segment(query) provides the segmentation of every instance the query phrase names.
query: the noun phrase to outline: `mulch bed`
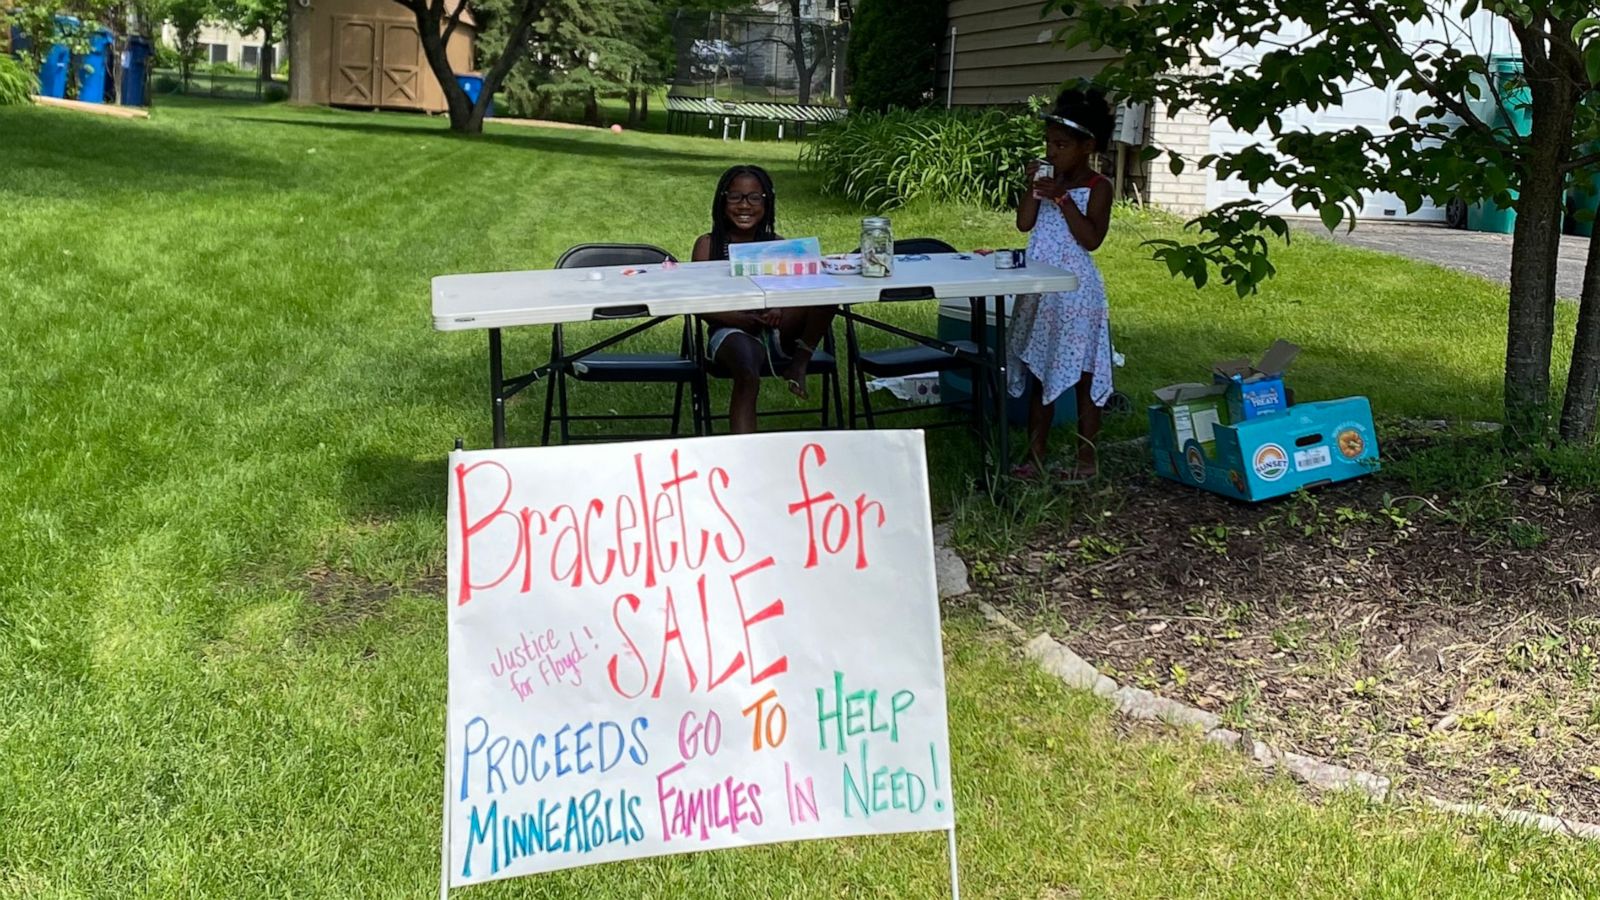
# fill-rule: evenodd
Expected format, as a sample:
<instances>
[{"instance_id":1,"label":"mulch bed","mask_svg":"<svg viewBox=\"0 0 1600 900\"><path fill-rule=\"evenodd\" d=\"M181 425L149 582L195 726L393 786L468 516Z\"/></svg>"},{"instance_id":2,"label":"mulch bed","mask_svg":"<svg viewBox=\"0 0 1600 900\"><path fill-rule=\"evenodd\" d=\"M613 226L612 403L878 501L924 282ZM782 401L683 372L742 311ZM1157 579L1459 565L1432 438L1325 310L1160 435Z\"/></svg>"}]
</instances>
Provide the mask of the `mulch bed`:
<instances>
[{"instance_id":1,"label":"mulch bed","mask_svg":"<svg viewBox=\"0 0 1600 900\"><path fill-rule=\"evenodd\" d=\"M1129 473L1101 486L1071 524L1044 527L1017 553L977 555L975 589L1010 615L1045 628L1114 678L1217 712L1231 726L1286 749L1389 776L1402 788L1600 822L1600 504L1594 496L1528 480L1509 479L1463 497L1405 496L1406 486L1380 476L1252 507L1159 481L1128 464Z\"/></svg>"}]
</instances>

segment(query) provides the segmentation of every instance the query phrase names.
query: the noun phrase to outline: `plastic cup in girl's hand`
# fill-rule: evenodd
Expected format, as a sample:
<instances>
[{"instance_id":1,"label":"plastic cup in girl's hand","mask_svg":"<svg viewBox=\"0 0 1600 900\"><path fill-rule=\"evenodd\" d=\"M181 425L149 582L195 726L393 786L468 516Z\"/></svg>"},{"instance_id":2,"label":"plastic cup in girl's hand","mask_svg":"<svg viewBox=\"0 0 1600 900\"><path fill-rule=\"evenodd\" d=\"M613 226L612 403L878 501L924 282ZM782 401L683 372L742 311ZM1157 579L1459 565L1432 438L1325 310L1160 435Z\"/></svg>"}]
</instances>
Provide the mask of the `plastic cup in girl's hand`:
<instances>
[{"instance_id":1,"label":"plastic cup in girl's hand","mask_svg":"<svg viewBox=\"0 0 1600 900\"><path fill-rule=\"evenodd\" d=\"M1054 180L1055 168L1051 163L1043 160L1038 160L1033 178L1035 183L1041 180ZM1044 195L1036 188L1033 193L1036 199L1045 199Z\"/></svg>"}]
</instances>

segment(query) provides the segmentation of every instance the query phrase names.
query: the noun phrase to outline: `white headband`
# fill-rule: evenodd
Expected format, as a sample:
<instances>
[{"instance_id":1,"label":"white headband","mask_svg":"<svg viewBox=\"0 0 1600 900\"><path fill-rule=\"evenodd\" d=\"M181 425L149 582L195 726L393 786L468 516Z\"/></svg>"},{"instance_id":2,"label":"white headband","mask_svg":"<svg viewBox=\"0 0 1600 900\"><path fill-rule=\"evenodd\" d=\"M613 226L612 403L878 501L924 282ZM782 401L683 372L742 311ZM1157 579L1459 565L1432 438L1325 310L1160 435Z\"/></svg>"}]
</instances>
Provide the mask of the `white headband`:
<instances>
[{"instance_id":1,"label":"white headband","mask_svg":"<svg viewBox=\"0 0 1600 900\"><path fill-rule=\"evenodd\" d=\"M1045 120L1063 126L1087 136L1094 136L1091 130L1067 118L1047 113L1042 115Z\"/></svg>"}]
</instances>

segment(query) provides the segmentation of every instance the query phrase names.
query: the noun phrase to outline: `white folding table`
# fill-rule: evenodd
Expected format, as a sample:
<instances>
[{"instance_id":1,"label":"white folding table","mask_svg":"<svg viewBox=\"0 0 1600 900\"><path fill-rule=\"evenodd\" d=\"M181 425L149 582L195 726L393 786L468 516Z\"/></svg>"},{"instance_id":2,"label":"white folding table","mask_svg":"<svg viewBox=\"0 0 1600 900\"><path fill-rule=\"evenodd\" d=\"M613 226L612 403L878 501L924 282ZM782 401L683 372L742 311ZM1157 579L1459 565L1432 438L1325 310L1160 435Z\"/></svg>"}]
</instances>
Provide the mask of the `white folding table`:
<instances>
[{"instance_id":1,"label":"white folding table","mask_svg":"<svg viewBox=\"0 0 1600 900\"><path fill-rule=\"evenodd\" d=\"M567 324L608 319L647 319L579 353L587 356L676 316L789 307L834 305L858 322L968 358L991 376L974 380L975 404L996 417L997 442L988 447L993 472L1004 474L1008 451L1005 404L1006 389L1004 295L1075 290L1078 280L1068 271L1036 263L1017 269L997 269L989 256L956 253L897 256L894 274L884 279L855 276L732 277L727 261L436 276L432 290L433 325L438 331L489 330L491 394L496 448L505 445L505 402L549 372L548 364L509 380L504 378L500 330L514 326ZM906 331L862 314L874 303L975 298L992 302L996 336L994 348L984 339L975 357L939 339Z\"/></svg>"}]
</instances>

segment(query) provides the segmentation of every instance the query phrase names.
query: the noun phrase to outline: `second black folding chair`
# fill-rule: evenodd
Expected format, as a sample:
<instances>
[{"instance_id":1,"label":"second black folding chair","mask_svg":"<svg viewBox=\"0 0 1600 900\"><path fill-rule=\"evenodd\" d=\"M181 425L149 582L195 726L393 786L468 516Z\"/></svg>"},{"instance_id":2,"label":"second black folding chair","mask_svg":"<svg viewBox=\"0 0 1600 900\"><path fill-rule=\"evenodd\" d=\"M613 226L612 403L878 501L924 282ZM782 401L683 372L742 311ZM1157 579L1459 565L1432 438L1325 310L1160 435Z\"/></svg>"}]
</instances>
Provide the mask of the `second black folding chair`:
<instances>
[{"instance_id":1,"label":"second black folding chair","mask_svg":"<svg viewBox=\"0 0 1600 900\"><path fill-rule=\"evenodd\" d=\"M878 418L946 407L962 406L969 410L972 425L977 425L977 408L972 400L952 400L929 404L898 406L887 409L874 409L869 379L884 379L950 372L965 372L974 388L976 379L975 366L970 361L938 348L915 343L883 350L861 350L855 319L846 318L846 341L850 367L851 390L849 408L850 427L854 428L863 420L869 428L876 428ZM895 255L954 253L955 249L941 240L929 238L912 238L895 241ZM978 354L977 329L983 327L986 309L974 300L971 304L973 326L969 339L949 342L967 353ZM961 424L961 421L935 423L930 426Z\"/></svg>"},{"instance_id":2,"label":"second black folding chair","mask_svg":"<svg viewBox=\"0 0 1600 900\"><path fill-rule=\"evenodd\" d=\"M665 317L657 317L626 329L577 354L567 355L563 325L555 325L552 333L551 372L546 397L543 442L549 445L553 426L559 424L560 443L590 440L611 441L680 435L684 422L683 407L686 396L690 406L689 424L694 433L699 433L706 378L695 357L693 328L687 316L683 318L678 353L609 353L601 351L668 321ZM574 414L570 412L569 379L592 384L649 384L674 386L673 406L670 413L638 413ZM585 244L568 249L556 263L557 269L657 264L674 259L668 252L654 246L638 244ZM573 422L651 422L668 422L668 432L639 434L605 433L573 435L570 427Z\"/></svg>"}]
</instances>

